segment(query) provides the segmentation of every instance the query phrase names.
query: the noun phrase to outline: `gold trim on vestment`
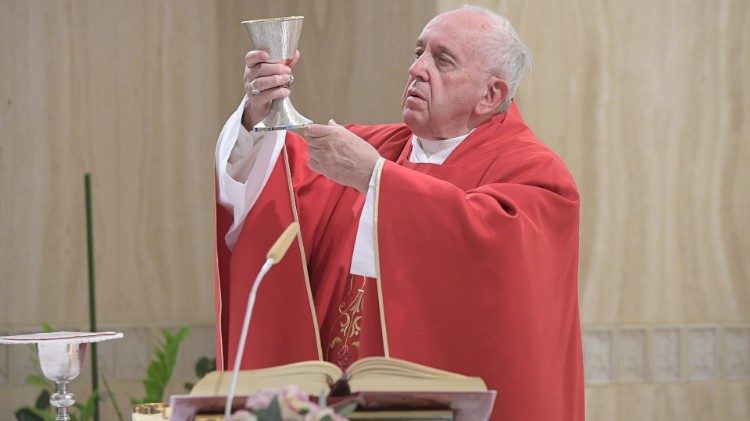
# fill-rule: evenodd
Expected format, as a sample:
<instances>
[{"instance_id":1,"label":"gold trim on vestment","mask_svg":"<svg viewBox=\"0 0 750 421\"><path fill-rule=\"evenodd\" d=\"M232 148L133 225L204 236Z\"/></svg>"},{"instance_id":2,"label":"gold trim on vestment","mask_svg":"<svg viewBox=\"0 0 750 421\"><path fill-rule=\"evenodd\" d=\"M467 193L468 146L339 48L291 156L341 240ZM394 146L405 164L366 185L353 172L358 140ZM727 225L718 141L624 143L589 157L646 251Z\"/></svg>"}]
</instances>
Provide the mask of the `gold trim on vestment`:
<instances>
[{"instance_id":1,"label":"gold trim on vestment","mask_svg":"<svg viewBox=\"0 0 750 421\"><path fill-rule=\"evenodd\" d=\"M376 271L376 280L380 319L381 331L383 343L384 357L390 358L384 307L380 264L378 234L378 218L380 191L380 181L384 164L384 160L378 160L373 170L375 173L375 190L373 218L373 234Z\"/></svg>"},{"instance_id":2,"label":"gold trim on vestment","mask_svg":"<svg viewBox=\"0 0 750 421\"><path fill-rule=\"evenodd\" d=\"M305 250L302 239L301 229L297 234L297 241L301 255L301 262L304 273L305 283L312 319L313 320L316 343L319 360L323 361L323 355L321 343L319 327L313 298L311 289L311 285L307 267ZM287 183L289 191L293 214L295 222L299 223L299 219L293 187L291 172L289 166L289 160L286 145L284 144L283 149L285 168L287 179Z\"/></svg>"},{"instance_id":3,"label":"gold trim on vestment","mask_svg":"<svg viewBox=\"0 0 750 421\"><path fill-rule=\"evenodd\" d=\"M216 322L216 330L217 330L219 346L218 355L216 355L217 363L217 370L224 370L224 347L222 319L223 305L221 279L221 272L220 272L218 255L219 251L217 242L215 240L215 277L214 282L218 282L218 288L215 288L214 293L218 292L218 319ZM217 222L213 225L217 226ZM217 238L218 234L216 234Z\"/></svg>"},{"instance_id":4,"label":"gold trim on vestment","mask_svg":"<svg viewBox=\"0 0 750 421\"><path fill-rule=\"evenodd\" d=\"M223 317L222 280L219 262L219 247L218 216L218 211L215 207L214 212L214 245L215 253L214 283L218 282L218 288L215 284L214 294L218 293L218 297L214 297L218 302L218 320L215 320L215 327L218 337L219 348L216 357L216 366L218 370L225 370L223 327L222 323ZM216 171L214 171L214 198L218 203L217 185L219 181Z\"/></svg>"}]
</instances>

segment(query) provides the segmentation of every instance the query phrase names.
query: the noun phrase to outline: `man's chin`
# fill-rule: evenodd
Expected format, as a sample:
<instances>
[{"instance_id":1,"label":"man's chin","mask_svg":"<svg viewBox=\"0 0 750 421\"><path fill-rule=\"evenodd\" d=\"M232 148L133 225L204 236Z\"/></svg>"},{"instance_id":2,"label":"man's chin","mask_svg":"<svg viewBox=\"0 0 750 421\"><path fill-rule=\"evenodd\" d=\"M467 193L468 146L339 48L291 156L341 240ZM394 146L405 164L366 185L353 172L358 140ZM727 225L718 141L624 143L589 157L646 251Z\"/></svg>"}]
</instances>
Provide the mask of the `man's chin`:
<instances>
[{"instance_id":1,"label":"man's chin","mask_svg":"<svg viewBox=\"0 0 750 421\"><path fill-rule=\"evenodd\" d=\"M416 111L408 107L402 107L402 119L404 123L410 126L414 125L419 124L423 121L422 116Z\"/></svg>"},{"instance_id":2,"label":"man's chin","mask_svg":"<svg viewBox=\"0 0 750 421\"><path fill-rule=\"evenodd\" d=\"M417 117L415 116L413 111L405 108L403 109L402 110L402 120L413 132L415 127L419 126L419 122Z\"/></svg>"},{"instance_id":3,"label":"man's chin","mask_svg":"<svg viewBox=\"0 0 750 421\"><path fill-rule=\"evenodd\" d=\"M405 125L407 125L413 134L417 135L419 137L426 137L425 122L421 119L416 116L409 110L408 113L405 109L402 113L402 119Z\"/></svg>"}]
</instances>

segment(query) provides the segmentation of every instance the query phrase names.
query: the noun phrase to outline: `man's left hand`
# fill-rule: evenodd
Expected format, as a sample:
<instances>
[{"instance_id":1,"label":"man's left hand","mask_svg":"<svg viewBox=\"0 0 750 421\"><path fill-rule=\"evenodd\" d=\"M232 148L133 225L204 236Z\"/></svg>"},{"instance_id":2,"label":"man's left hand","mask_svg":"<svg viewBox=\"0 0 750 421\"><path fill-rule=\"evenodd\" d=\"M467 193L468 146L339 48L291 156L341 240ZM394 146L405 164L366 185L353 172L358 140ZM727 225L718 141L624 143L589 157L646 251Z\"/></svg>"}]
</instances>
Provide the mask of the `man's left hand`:
<instances>
[{"instance_id":1,"label":"man's left hand","mask_svg":"<svg viewBox=\"0 0 750 421\"><path fill-rule=\"evenodd\" d=\"M338 183L352 187L363 193L367 191L373 169L380 155L374 147L344 127L339 125L331 119L327 125L313 124L304 131L308 141L309 162L308 166L315 171Z\"/></svg>"}]
</instances>

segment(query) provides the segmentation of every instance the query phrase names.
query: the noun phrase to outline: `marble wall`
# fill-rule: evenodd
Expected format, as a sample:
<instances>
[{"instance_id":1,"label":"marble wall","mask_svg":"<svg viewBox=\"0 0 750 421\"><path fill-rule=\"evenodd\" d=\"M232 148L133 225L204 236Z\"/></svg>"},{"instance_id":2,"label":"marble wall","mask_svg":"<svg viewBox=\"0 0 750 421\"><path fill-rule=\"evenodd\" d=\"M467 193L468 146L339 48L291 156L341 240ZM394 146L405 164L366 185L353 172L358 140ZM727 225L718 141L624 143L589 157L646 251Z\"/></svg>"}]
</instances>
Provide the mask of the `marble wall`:
<instances>
[{"instance_id":1,"label":"marble wall","mask_svg":"<svg viewBox=\"0 0 750 421\"><path fill-rule=\"evenodd\" d=\"M109 376L122 405L142 392L139 383L156 327L194 326L170 392L180 392L182 382L195 380L190 367L199 356L212 352L212 153L218 129L241 98L243 57L250 45L238 21L250 18L298 14L306 16L293 95L295 106L316 121L386 122L399 119L399 100L417 34L432 15L462 5L453 0L353 2L330 0L312 1L40 1L5 0L0 7L0 334L34 330L44 321L61 328L87 328L86 265L83 172L93 176L99 325L126 331L126 340L101 346L103 371ZM569 165L583 194L580 291L586 365L587 417L594 420L750 419L750 221L750 82L750 3L743 0L708 1L566 1L479 1L510 18L534 54L536 67L519 88L518 101L529 124ZM13 409L33 401L35 388L23 386L25 376L35 370L26 349L0 347L0 418L9 418ZM77 387L86 395L86 373Z\"/></svg>"}]
</instances>

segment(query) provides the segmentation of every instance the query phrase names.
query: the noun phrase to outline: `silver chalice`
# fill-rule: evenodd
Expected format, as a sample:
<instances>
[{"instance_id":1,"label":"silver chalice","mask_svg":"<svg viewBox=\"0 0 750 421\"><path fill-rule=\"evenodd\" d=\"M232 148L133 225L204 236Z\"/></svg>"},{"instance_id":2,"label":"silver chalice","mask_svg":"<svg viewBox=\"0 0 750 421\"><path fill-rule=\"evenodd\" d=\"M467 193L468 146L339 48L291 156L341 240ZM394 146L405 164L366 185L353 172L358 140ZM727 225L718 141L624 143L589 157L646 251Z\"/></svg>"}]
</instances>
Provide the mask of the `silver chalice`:
<instances>
[{"instance_id":1,"label":"silver chalice","mask_svg":"<svg viewBox=\"0 0 750 421\"><path fill-rule=\"evenodd\" d=\"M50 398L50 404L58 409L55 421L70 421L71 419L67 409L75 403L75 396L67 390L68 383L77 378L80 372L88 343L122 338L124 334L115 332L64 332L57 332L41 333L0 337L0 344L37 344L40 367L45 377L55 382L57 390Z\"/></svg>"},{"instance_id":2,"label":"silver chalice","mask_svg":"<svg viewBox=\"0 0 750 421\"><path fill-rule=\"evenodd\" d=\"M50 404L58 409L56 421L70 421L70 416L68 413L68 407L73 405L75 401L75 397L73 393L68 392L67 387L68 383L79 376L82 363L84 359L87 343L75 343L57 342L45 343L38 343L38 349L39 361L43 374L49 379L55 382L57 386L57 391L50 398Z\"/></svg>"},{"instance_id":3,"label":"silver chalice","mask_svg":"<svg viewBox=\"0 0 750 421\"><path fill-rule=\"evenodd\" d=\"M296 51L304 17L299 16L274 18L246 21L242 22L255 49L268 51L271 61L285 61L293 59ZM313 122L296 111L288 97L280 99L273 100L269 114L252 129L256 131L262 131L296 129L309 126Z\"/></svg>"}]
</instances>

